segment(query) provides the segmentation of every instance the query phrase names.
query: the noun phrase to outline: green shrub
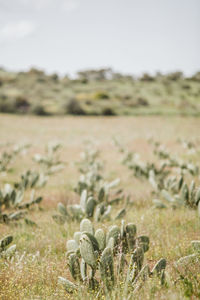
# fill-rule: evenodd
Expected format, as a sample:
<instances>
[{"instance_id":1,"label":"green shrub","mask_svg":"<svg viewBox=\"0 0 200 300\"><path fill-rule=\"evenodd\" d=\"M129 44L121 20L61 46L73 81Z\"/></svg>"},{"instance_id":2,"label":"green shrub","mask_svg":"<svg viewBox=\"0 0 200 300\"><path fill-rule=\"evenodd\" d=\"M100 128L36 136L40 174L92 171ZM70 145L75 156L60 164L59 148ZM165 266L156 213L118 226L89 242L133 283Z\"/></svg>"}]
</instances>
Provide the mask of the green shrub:
<instances>
[{"instance_id":1,"label":"green shrub","mask_svg":"<svg viewBox=\"0 0 200 300\"><path fill-rule=\"evenodd\" d=\"M177 81L181 79L183 79L183 73L179 71L171 73L170 73L166 76L169 80L173 81Z\"/></svg>"},{"instance_id":2,"label":"green shrub","mask_svg":"<svg viewBox=\"0 0 200 300\"><path fill-rule=\"evenodd\" d=\"M137 101L137 105L140 106L149 106L149 102L147 101L148 100L142 97L138 97Z\"/></svg>"},{"instance_id":3,"label":"green shrub","mask_svg":"<svg viewBox=\"0 0 200 300\"><path fill-rule=\"evenodd\" d=\"M86 114L84 110L79 103L75 98L70 99L66 104L65 107L65 112L69 114L76 115L84 115Z\"/></svg>"},{"instance_id":4,"label":"green shrub","mask_svg":"<svg viewBox=\"0 0 200 300\"><path fill-rule=\"evenodd\" d=\"M199 82L200 82L200 72L196 72L194 75L187 79L194 81Z\"/></svg>"},{"instance_id":5,"label":"green shrub","mask_svg":"<svg viewBox=\"0 0 200 300\"><path fill-rule=\"evenodd\" d=\"M5 113L16 113L16 108L14 100L12 99L6 98L8 97L4 95L0 97L0 112Z\"/></svg>"},{"instance_id":6,"label":"green shrub","mask_svg":"<svg viewBox=\"0 0 200 300\"><path fill-rule=\"evenodd\" d=\"M59 76L55 73L50 76L50 78L54 81L58 81L59 80Z\"/></svg>"},{"instance_id":7,"label":"green shrub","mask_svg":"<svg viewBox=\"0 0 200 300\"><path fill-rule=\"evenodd\" d=\"M30 107L30 104L26 98L22 96L18 96L17 98L16 96L15 102L15 106L17 111L20 112L24 113L28 111Z\"/></svg>"},{"instance_id":8,"label":"green shrub","mask_svg":"<svg viewBox=\"0 0 200 300\"><path fill-rule=\"evenodd\" d=\"M106 92L100 91L101 92L96 92L94 95L94 99L98 100L103 99L109 99L110 98L108 94Z\"/></svg>"},{"instance_id":9,"label":"green shrub","mask_svg":"<svg viewBox=\"0 0 200 300\"><path fill-rule=\"evenodd\" d=\"M102 110L101 114L105 116L112 116L116 115L116 114L113 108L109 107L104 107Z\"/></svg>"},{"instance_id":10,"label":"green shrub","mask_svg":"<svg viewBox=\"0 0 200 300\"><path fill-rule=\"evenodd\" d=\"M44 106L42 104L38 103L35 104L31 107L30 112L35 115L39 115L41 116L48 115L48 114L45 110Z\"/></svg>"},{"instance_id":11,"label":"green shrub","mask_svg":"<svg viewBox=\"0 0 200 300\"><path fill-rule=\"evenodd\" d=\"M151 82L155 80L155 78L147 73L144 73L140 79L140 81Z\"/></svg>"}]
</instances>

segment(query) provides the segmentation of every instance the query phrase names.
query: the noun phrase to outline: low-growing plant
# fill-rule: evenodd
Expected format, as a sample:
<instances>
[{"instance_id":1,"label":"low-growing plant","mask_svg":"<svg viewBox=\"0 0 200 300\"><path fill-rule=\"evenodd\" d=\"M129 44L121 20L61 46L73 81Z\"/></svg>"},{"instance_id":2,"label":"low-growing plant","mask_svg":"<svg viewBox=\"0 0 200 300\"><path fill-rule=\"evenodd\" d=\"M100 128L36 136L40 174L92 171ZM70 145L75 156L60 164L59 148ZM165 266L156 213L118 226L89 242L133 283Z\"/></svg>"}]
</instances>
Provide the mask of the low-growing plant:
<instances>
[{"instance_id":1,"label":"low-growing plant","mask_svg":"<svg viewBox=\"0 0 200 300\"><path fill-rule=\"evenodd\" d=\"M24 174L21 175L21 178L19 182L15 183L15 187L18 189L24 189L24 190L32 188L40 188L46 185L46 184L48 180L48 176L42 173L40 173L36 171L27 170Z\"/></svg>"},{"instance_id":2,"label":"low-growing plant","mask_svg":"<svg viewBox=\"0 0 200 300\"><path fill-rule=\"evenodd\" d=\"M14 160L18 154L23 153L26 149L30 147L30 145L28 144L23 144L21 145L15 145L13 148L13 149L5 151L0 155L0 172L7 172L11 170L11 165Z\"/></svg>"},{"instance_id":3,"label":"low-growing plant","mask_svg":"<svg viewBox=\"0 0 200 300\"><path fill-rule=\"evenodd\" d=\"M193 240L192 242L191 240L191 245L193 249L193 251L194 253L187 256L181 257L175 264L176 267L182 266L187 267L187 265L192 263L193 260L193 262L195 261L199 261L200 263L200 240Z\"/></svg>"},{"instance_id":4,"label":"low-growing plant","mask_svg":"<svg viewBox=\"0 0 200 300\"><path fill-rule=\"evenodd\" d=\"M194 176L200 175L199 174L199 166L191 162L187 162L180 158L181 157L171 155L166 149L166 147L159 142L156 142L152 140L149 141L154 144L154 154L158 156L158 158L163 159L166 161L164 162L166 167L172 169L174 168L178 170L178 173L183 175L188 173Z\"/></svg>"},{"instance_id":5,"label":"low-growing plant","mask_svg":"<svg viewBox=\"0 0 200 300\"><path fill-rule=\"evenodd\" d=\"M88 190L87 191L92 193L96 190L99 183L103 178L102 174L101 172L103 168L103 164L99 159L99 151L91 147L87 147L84 152L81 153L82 158L80 162L78 162L79 172L80 170L81 175L77 184L77 185L74 190L80 195L81 194L83 190Z\"/></svg>"},{"instance_id":6,"label":"low-growing plant","mask_svg":"<svg viewBox=\"0 0 200 300\"><path fill-rule=\"evenodd\" d=\"M85 111L79 102L79 101L74 98L72 98L67 101L67 102L64 106L65 113L75 115L85 115L86 113Z\"/></svg>"},{"instance_id":7,"label":"low-growing plant","mask_svg":"<svg viewBox=\"0 0 200 300\"><path fill-rule=\"evenodd\" d=\"M98 151L92 149L88 149L83 153L82 160L79 164L79 170L81 173L81 175L75 190L80 196L80 203L72 205L65 206L61 203L58 203L58 207L59 215L54 215L53 218L57 223L62 224L66 221L75 220L79 221L85 217L93 218L97 221L101 221L110 218L110 216L112 205L118 203L124 199L123 193L122 189L111 191L119 184L120 180L118 178L110 182L106 182L103 178L101 172L103 165L98 159L99 154ZM122 208L115 217L118 219L124 216L126 212L125 208Z\"/></svg>"},{"instance_id":8,"label":"low-growing plant","mask_svg":"<svg viewBox=\"0 0 200 300\"><path fill-rule=\"evenodd\" d=\"M156 207L161 208L167 207L167 205L171 206L174 208L182 206L187 206L191 208L197 208L199 204L200 200L200 187L197 188L194 181L193 180L189 186L185 181L184 183L183 177L180 177L180 179L176 179L176 177L171 177L173 178L168 178L168 179L165 185L165 189L161 190L161 194L163 201L156 199L153 201Z\"/></svg>"},{"instance_id":9,"label":"low-growing plant","mask_svg":"<svg viewBox=\"0 0 200 300\"><path fill-rule=\"evenodd\" d=\"M48 143L45 149L45 154L43 155L39 154L35 154L33 158L41 167L45 176L47 176L57 172L63 169L64 167L64 162L61 161L57 152L60 149L61 145L62 144L56 143Z\"/></svg>"},{"instance_id":10,"label":"low-growing plant","mask_svg":"<svg viewBox=\"0 0 200 300\"><path fill-rule=\"evenodd\" d=\"M135 224L132 223L126 224L122 219L121 226L113 225L105 232L103 229L99 228L95 231L93 225L89 219L83 219L80 224L80 231L74 233L74 240L68 240L66 244L67 248L68 265L72 278L78 283L74 283L62 277L59 277L59 281L68 293L75 293L79 290L85 288L94 290L100 294L104 295L111 292L116 285L124 285L123 290L124 298L128 296L129 291L133 292L139 289L146 279L157 274L160 277L161 283L164 283L164 273L166 265L166 260L162 259L157 262L151 271L148 264L143 265L144 261L144 254L149 248L149 236L137 236L137 229Z\"/></svg>"},{"instance_id":11,"label":"low-growing plant","mask_svg":"<svg viewBox=\"0 0 200 300\"><path fill-rule=\"evenodd\" d=\"M12 243L13 239L13 236L8 236L4 237L4 238L0 240L0 258L11 258L15 252L16 250L16 246L14 243L12 246L8 246Z\"/></svg>"},{"instance_id":12,"label":"low-growing plant","mask_svg":"<svg viewBox=\"0 0 200 300\"><path fill-rule=\"evenodd\" d=\"M30 110L29 110L31 114L39 116L44 116L48 115L47 111L46 111L44 106L40 103L33 103L35 104L31 105Z\"/></svg>"},{"instance_id":13,"label":"low-growing plant","mask_svg":"<svg viewBox=\"0 0 200 300\"><path fill-rule=\"evenodd\" d=\"M59 224L63 224L70 221L75 220L79 221L85 217L89 218L93 218L97 222L111 219L111 215L112 205L118 203L124 199L123 195L121 194L121 190L117 190L120 194L109 195L109 191L112 186L117 183L113 181L109 184L105 185L99 190L98 194L88 194L87 190L83 190L80 199L80 203L66 206L59 202L57 206L58 214L52 216L55 222ZM115 217L115 219L119 219L123 217L126 213L126 208L124 207L119 211ZM129 203L129 198L127 198L126 207Z\"/></svg>"},{"instance_id":14,"label":"low-growing plant","mask_svg":"<svg viewBox=\"0 0 200 300\"><path fill-rule=\"evenodd\" d=\"M188 299L199 299L200 295L200 282L199 278L200 270L200 240L195 240L191 242L191 245L193 249L193 253L189 255L182 257L177 261L175 262L174 266L176 273L178 276L176 279L176 283L180 284L184 294Z\"/></svg>"},{"instance_id":15,"label":"low-growing plant","mask_svg":"<svg viewBox=\"0 0 200 300\"><path fill-rule=\"evenodd\" d=\"M14 187L9 184L5 184L4 188L0 191L0 223L7 223L7 224L13 221L16 221L22 218L23 218L26 213L26 209L27 209L36 204L38 204L42 201L42 197L35 197L35 193L33 189L32 193L31 193L29 201L24 201L25 197L25 194L23 189L18 189Z\"/></svg>"}]
</instances>

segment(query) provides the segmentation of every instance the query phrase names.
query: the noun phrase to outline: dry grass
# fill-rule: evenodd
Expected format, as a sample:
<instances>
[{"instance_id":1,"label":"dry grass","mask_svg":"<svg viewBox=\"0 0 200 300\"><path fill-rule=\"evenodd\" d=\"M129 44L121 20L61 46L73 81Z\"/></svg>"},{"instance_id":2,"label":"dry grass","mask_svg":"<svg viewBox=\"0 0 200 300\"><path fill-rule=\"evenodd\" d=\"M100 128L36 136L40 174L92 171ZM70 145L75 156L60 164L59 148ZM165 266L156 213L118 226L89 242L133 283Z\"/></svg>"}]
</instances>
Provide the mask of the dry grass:
<instances>
[{"instance_id":1,"label":"dry grass","mask_svg":"<svg viewBox=\"0 0 200 300\"><path fill-rule=\"evenodd\" d=\"M177 138L190 139L199 137L200 119L190 118L133 117L91 118L66 117L60 118L43 118L19 116L0 115L0 139L1 143L11 142L15 143L30 142L32 146L27 155L15 161L13 165L13 172L5 176L0 175L0 183L12 182L33 163L31 158L34 153L44 151L44 147L47 142L54 140L61 142L63 146L61 157L67 163L64 171L52 177L47 186L39 192L45 197L42 203L43 211L35 210L30 212L29 217L37 223L38 227L34 229L21 222L16 226L0 225L0 237L11 233L17 246L18 254L11 263L0 260L0 300L19 299L94 299L94 295L83 294L74 296L67 296L57 285L57 276L70 277L67 267L67 262L65 256L65 243L80 226L76 223L68 224L64 227L56 224L51 217L56 208L56 204L60 201L66 203L75 202L79 199L73 192L73 186L77 181L78 173L74 162L80 159L80 152L84 149L84 145L88 140L92 141L101 152L101 157L105 163L105 174L110 179L120 176L121 180L121 185L134 201L134 205L128 212L126 216L126 222L133 221L137 226L139 233L149 235L151 242L150 250L146 253L146 259L152 264L161 257L166 257L168 262L167 273L168 286L161 287L153 280L146 284L133 299L185 299L191 296L182 281L176 281L178 277L173 267L173 263L179 258L191 252L190 241L200 238L200 222L196 211L188 209L173 210L169 209L159 211L152 209L150 192L150 188L147 184L134 178L129 170L121 164L121 157L112 143L112 137L117 137L130 149L140 152L143 159L147 160L152 158L152 148L145 140L150 136L162 141L173 151L183 151L176 142ZM118 288L113 291L113 299L122 299L121 290ZM200 287L197 283L191 300L197 298ZM192 280L191 271L186 279ZM103 225L108 226L111 222Z\"/></svg>"}]
</instances>

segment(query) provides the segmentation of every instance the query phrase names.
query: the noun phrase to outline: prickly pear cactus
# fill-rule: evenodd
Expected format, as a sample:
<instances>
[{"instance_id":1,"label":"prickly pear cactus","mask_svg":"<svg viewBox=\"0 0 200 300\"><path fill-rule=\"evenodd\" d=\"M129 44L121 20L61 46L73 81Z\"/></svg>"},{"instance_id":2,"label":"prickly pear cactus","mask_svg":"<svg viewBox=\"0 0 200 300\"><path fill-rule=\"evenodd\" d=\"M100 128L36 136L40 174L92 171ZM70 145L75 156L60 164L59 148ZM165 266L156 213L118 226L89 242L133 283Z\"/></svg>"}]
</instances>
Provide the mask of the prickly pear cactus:
<instances>
[{"instance_id":1,"label":"prickly pear cactus","mask_svg":"<svg viewBox=\"0 0 200 300\"><path fill-rule=\"evenodd\" d=\"M103 221L110 218L111 209L112 205L118 203L124 199L123 193L122 189L114 191L112 190L116 188L120 181L118 178L111 182L107 182L103 179L103 175L101 173L102 167L102 163L98 159L99 152L89 147L83 154L83 160L79 163L81 175L75 190L80 196L80 204L70 205L66 207L61 203L59 203L57 208L59 213L59 215L52 216L55 221L59 224L63 224L68 221L73 220L81 221L84 218L94 218L96 222ZM120 219L125 216L126 212L126 208L122 208L116 215L115 220Z\"/></svg>"},{"instance_id":2,"label":"prickly pear cactus","mask_svg":"<svg viewBox=\"0 0 200 300\"><path fill-rule=\"evenodd\" d=\"M5 258L11 258L14 254L16 250L16 245L11 245L13 246L8 247L12 242L13 241L13 237L11 236L8 236L4 237L4 238L0 240L0 257Z\"/></svg>"},{"instance_id":3,"label":"prickly pear cactus","mask_svg":"<svg viewBox=\"0 0 200 300\"><path fill-rule=\"evenodd\" d=\"M195 241L191 241L191 245L193 249L194 253L184 257L181 257L175 264L175 265L177 268L182 267L187 268L189 264L191 264L197 262L199 263L200 261L200 240L193 240Z\"/></svg>"},{"instance_id":4,"label":"prickly pear cactus","mask_svg":"<svg viewBox=\"0 0 200 300\"><path fill-rule=\"evenodd\" d=\"M175 208L179 207L184 206L197 209L200 201L200 189L199 187L197 188L194 181L192 181L189 186L186 182L185 183L182 176L180 179L175 178L177 177L167 178L167 182L165 182L165 188L161 191L160 196L163 200L157 199L153 199L154 207L159 208L165 208L169 206Z\"/></svg>"},{"instance_id":5,"label":"prickly pear cactus","mask_svg":"<svg viewBox=\"0 0 200 300\"><path fill-rule=\"evenodd\" d=\"M111 226L105 231L101 228L94 230L94 227L90 220L86 219L82 219L80 226L80 231L74 233L74 240L66 241L69 270L73 279L79 283L79 288L83 290L86 286L89 289L95 289L100 286L104 287L101 291L102 294L111 292L113 288L123 277L125 294L129 286L134 290L139 282L144 281L154 275L164 278L164 272L166 265L165 259L161 259L154 267L151 272L148 265L142 266L145 259L145 253L149 248L149 238L146 236L136 236L137 229L135 224L131 223L126 225L123 219L121 222L121 227L114 225ZM71 293L77 290L77 285L67 280L59 278L59 281L68 292Z\"/></svg>"}]
</instances>

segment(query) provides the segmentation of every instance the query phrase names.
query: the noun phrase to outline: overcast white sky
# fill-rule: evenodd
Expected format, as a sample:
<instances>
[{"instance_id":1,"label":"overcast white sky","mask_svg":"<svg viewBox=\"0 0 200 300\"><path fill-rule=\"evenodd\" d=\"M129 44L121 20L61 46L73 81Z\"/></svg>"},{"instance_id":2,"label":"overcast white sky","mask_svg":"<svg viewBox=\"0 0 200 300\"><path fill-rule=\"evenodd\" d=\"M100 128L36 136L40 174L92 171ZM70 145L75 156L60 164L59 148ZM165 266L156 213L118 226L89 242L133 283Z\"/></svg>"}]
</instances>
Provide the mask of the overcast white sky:
<instances>
[{"instance_id":1,"label":"overcast white sky","mask_svg":"<svg viewBox=\"0 0 200 300\"><path fill-rule=\"evenodd\" d=\"M164 72L182 69L185 73L190 74L200 69L200 0L0 0L0 65L12 70L23 70L33 66L52 72L56 71L62 74L71 73L87 68L112 67L117 71L136 74L146 71L151 72L160 71Z\"/></svg>"}]
</instances>

